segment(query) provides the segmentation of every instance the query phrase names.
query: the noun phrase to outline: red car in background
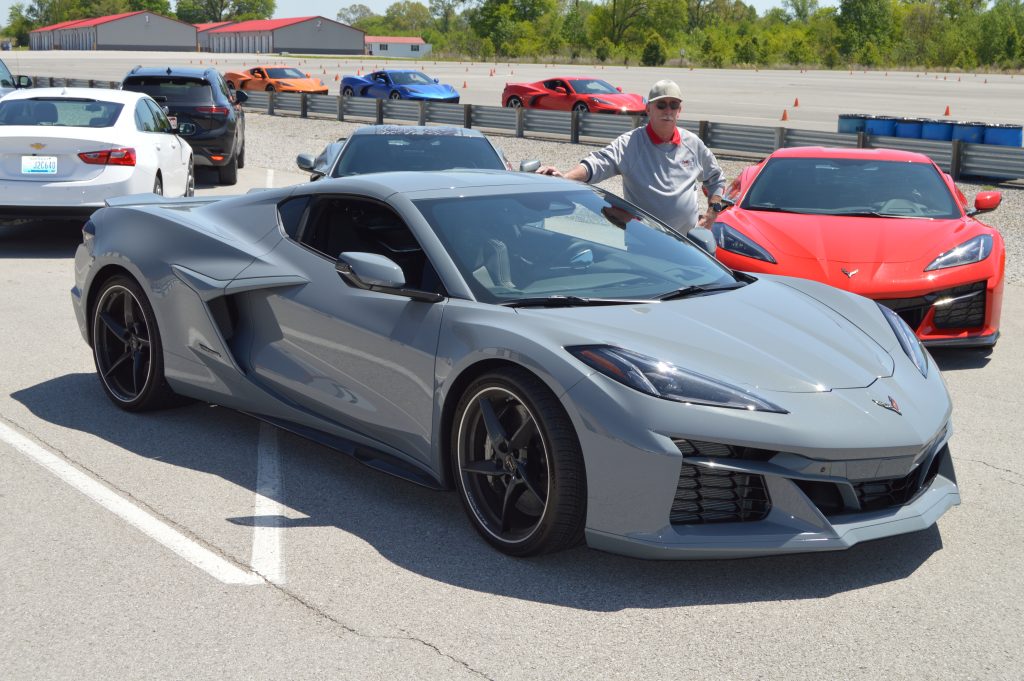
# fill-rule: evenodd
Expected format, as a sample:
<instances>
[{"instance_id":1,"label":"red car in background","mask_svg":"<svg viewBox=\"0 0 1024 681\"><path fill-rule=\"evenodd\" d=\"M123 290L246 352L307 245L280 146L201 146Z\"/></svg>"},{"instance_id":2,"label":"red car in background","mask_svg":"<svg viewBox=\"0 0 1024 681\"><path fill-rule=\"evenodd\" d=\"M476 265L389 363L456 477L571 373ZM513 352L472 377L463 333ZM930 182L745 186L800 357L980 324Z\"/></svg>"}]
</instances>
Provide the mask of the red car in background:
<instances>
[{"instance_id":1,"label":"red car in background","mask_svg":"<svg viewBox=\"0 0 1024 681\"><path fill-rule=\"evenodd\" d=\"M928 346L993 346L998 339L1005 266L1004 242L998 231L974 218L979 213L993 210L1002 202L999 191L979 192L972 208L951 178L923 154L883 149L834 149L809 147L780 149L759 163L744 170L727 191L727 201L734 204L720 213L712 229L719 259L734 269L807 278L869 297L897 313Z\"/></svg>"},{"instance_id":2,"label":"red car in background","mask_svg":"<svg viewBox=\"0 0 1024 681\"><path fill-rule=\"evenodd\" d=\"M640 95L627 93L603 80L585 77L559 77L528 84L522 83L507 83L502 94L502 105L509 108L532 108L550 110L594 112L626 114L646 114L646 99Z\"/></svg>"}]
</instances>

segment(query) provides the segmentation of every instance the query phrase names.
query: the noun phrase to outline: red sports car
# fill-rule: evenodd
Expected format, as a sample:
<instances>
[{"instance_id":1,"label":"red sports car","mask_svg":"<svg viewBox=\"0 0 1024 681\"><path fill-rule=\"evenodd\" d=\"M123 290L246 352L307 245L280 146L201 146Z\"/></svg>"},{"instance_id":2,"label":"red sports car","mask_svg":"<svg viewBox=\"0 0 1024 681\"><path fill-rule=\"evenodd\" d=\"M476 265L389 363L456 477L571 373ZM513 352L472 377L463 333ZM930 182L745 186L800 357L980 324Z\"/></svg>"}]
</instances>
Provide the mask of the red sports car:
<instances>
[{"instance_id":1,"label":"red sports car","mask_svg":"<svg viewBox=\"0 0 1024 681\"><path fill-rule=\"evenodd\" d=\"M972 209L949 175L923 154L883 149L786 148L745 169L729 188L726 199L735 203L719 215L713 227L718 259L735 269L808 278L869 297L898 313L927 345L992 346L998 339L1005 266L1004 242L998 231L974 218L979 213L996 209L1002 200L997 191L979 192Z\"/></svg>"},{"instance_id":2,"label":"red sports car","mask_svg":"<svg viewBox=\"0 0 1024 681\"><path fill-rule=\"evenodd\" d=\"M594 112L625 114L644 114L646 110L646 99L640 95L627 93L603 80L585 77L559 77L528 84L520 83L506 84L502 94L502 102L504 107L515 108L524 107L551 110Z\"/></svg>"}]
</instances>

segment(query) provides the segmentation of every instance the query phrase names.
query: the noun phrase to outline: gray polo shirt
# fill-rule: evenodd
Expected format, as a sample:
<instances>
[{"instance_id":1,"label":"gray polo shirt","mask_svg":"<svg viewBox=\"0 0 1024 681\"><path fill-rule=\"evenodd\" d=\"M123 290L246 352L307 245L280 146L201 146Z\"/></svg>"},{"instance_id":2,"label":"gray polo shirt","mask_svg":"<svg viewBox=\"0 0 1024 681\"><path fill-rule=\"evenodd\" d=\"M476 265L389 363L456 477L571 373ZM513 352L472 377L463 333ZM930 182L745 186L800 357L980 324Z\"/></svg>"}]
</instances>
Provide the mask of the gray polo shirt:
<instances>
[{"instance_id":1,"label":"gray polo shirt","mask_svg":"<svg viewBox=\"0 0 1024 681\"><path fill-rule=\"evenodd\" d=\"M725 177L714 155L696 135L678 127L681 142L655 144L643 126L623 134L603 149L594 152L580 162L589 170L588 183L595 184L616 175L622 176L625 198L677 229L686 232L696 225L698 218L697 190L700 183L707 187L708 197L725 192Z\"/></svg>"}]
</instances>

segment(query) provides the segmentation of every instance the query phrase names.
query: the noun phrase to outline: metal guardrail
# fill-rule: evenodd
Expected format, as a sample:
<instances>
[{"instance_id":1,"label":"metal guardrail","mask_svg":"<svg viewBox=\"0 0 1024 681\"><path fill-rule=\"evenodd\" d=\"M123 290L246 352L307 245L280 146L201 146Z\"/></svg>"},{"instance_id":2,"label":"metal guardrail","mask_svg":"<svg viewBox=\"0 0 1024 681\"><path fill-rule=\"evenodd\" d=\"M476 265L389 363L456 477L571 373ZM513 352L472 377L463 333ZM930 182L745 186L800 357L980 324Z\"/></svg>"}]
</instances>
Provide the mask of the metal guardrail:
<instances>
[{"instance_id":1,"label":"metal guardrail","mask_svg":"<svg viewBox=\"0 0 1024 681\"><path fill-rule=\"evenodd\" d=\"M402 100L384 100L326 95L249 91L243 108L275 115L283 113L379 123L388 121L443 124L477 128L523 137L535 134L553 136L577 144L581 138L598 141L610 141L642 123L644 117L576 112L562 112ZM1024 179L1024 148L894 137L871 136L864 133L835 133L774 127L751 126L680 119L677 125L699 136L710 147L720 153L741 153L765 156L780 148L807 146L893 148L925 154L956 179L963 175L1000 179ZM67 78L33 77L35 86L100 87L119 88L120 82Z\"/></svg>"}]
</instances>

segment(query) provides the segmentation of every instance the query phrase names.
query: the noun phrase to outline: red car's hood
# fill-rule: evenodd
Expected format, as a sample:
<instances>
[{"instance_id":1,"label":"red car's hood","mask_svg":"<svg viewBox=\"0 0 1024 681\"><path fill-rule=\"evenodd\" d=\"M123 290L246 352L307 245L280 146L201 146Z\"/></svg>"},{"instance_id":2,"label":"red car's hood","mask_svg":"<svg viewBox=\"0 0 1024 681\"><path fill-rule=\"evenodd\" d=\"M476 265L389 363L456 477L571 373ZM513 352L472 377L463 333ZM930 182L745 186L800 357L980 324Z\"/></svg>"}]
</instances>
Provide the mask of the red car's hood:
<instances>
[{"instance_id":1,"label":"red car's hood","mask_svg":"<svg viewBox=\"0 0 1024 681\"><path fill-rule=\"evenodd\" d=\"M642 96L630 93L619 93L617 94L601 94L593 95L587 94L579 96L584 98L595 97L611 103L617 107L626 107L632 109L642 109L646 107Z\"/></svg>"},{"instance_id":2,"label":"red car's hood","mask_svg":"<svg viewBox=\"0 0 1024 681\"><path fill-rule=\"evenodd\" d=\"M965 241L973 235L972 225L963 219L940 219L845 217L764 212L760 211L732 210L722 215L722 221L732 225L752 238L774 254L829 262L859 264L888 263L893 264L929 260Z\"/></svg>"}]
</instances>

